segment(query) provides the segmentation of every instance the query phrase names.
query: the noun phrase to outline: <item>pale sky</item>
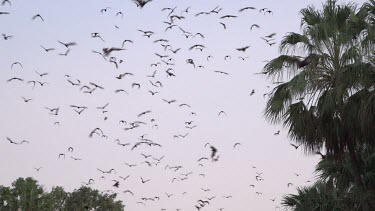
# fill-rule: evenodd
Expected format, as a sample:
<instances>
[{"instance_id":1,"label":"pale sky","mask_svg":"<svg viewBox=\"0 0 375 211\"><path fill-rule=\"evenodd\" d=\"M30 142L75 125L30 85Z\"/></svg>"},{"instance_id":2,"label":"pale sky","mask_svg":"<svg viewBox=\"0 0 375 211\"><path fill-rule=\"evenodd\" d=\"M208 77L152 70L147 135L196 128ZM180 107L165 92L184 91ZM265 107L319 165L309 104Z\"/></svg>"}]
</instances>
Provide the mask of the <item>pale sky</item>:
<instances>
[{"instance_id":1,"label":"pale sky","mask_svg":"<svg viewBox=\"0 0 375 211\"><path fill-rule=\"evenodd\" d=\"M281 125L271 125L263 117L266 100L262 95L271 91L274 85L261 76L253 74L261 71L266 61L278 56L278 43L287 32L300 32L300 9L312 4L321 7L323 0L272 0L260 1L230 0L154 0L139 10L131 0L11 0L12 5L0 6L0 12L8 11L11 15L0 15L0 33L14 36L9 40L0 39L0 117L0 167L3 171L0 180L0 185L9 185L18 177L35 177L48 191L53 186L60 185L70 192L92 178L96 181L90 187L102 190L111 190L119 194L118 198L126 205L125 210L140 210L147 211L165 209L196 210L197 200L217 196L202 210L275 210L284 194L294 193L297 186L307 185L314 177L313 170L318 160L317 156L306 157L301 149L295 150ZM135 43L125 43L126 50L111 53L118 60L123 60L118 69L91 50L100 51L106 47L120 47L125 39L130 39ZM176 8L172 15L181 15L186 18L174 22L177 26L166 31L169 11L160 11L166 7ZM217 148L219 157L217 163L210 160L196 162L200 157L210 157L210 148L204 146L208 142ZM144 133L146 138L163 146L161 147L140 146L130 150ZM92 82L103 86L105 90L97 89L91 94L84 93L79 88ZM154 54L169 55L175 65L169 66L163 63L154 68L149 65L162 61ZM120 124L120 119L128 122L141 121L147 123L132 130L123 130L130 125ZM173 50L182 48L175 54L153 41L158 39L167 39ZM66 52L66 48L57 41L76 42L67 56L58 55ZM275 32L275 45L270 46L260 38ZM89 133L98 126L108 138L96 135L89 139ZM208 12L217 6L223 9L217 14L194 16L200 12ZM194 34L200 32L204 38L198 36L186 38L178 27ZM160 196L160 201L142 201L147 205L137 204L142 198ZM79 115L69 105L84 106L88 108ZM150 161L165 156L158 165L147 166L144 161ZM103 175L96 168L104 170L115 169L117 173L105 174L105 179L99 179ZM202 51L188 49L197 43L206 46ZM8 142L7 136L17 143L27 139L29 144L16 145ZM50 115L46 108L60 108L58 115ZM257 9L239 13L238 9L251 5ZM186 59L193 59L195 64L205 68L196 68L186 63ZM274 13L265 15L258 11L262 8L269 8ZM80 81L80 86L72 86L64 75L69 75L72 82ZM95 108L109 103L106 114ZM139 30L156 32L149 39ZM134 74L119 80L115 77L126 72ZM170 66L176 77L167 77L166 71ZM5 82L11 77L19 77L25 81ZM42 86L26 82L33 80L48 83ZM164 169L168 166L183 166L177 171ZM162 81L163 87L154 87L150 82ZM116 143L116 139L132 145L122 147ZM161 99L176 99L176 103L167 104ZM251 45L246 52L240 52L235 49ZM104 40L90 37L96 31ZM120 180L120 187L115 189L113 180ZM225 15L234 15L238 18L219 19ZM173 178L183 178L192 171L186 180L176 180L172 183ZM262 174L263 181L256 181L257 172ZM152 111L138 119L137 115L148 110ZM187 134L186 138L173 138L177 134ZM46 53L41 46L56 49ZM30 18L39 13L44 20ZM132 83L140 83L140 89L132 88ZM123 162L138 165L129 169ZM60 153L65 153L66 159L57 159ZM122 192L128 189L134 192L134 196ZM151 181L142 184L140 176ZM190 120L194 129L185 128ZM249 29L252 24L258 24L260 28ZM124 89L127 93L114 93L118 89ZM149 90L160 92L152 97ZM20 62L23 68L16 64L11 68L13 62ZM35 71L49 75L40 77ZM189 13L180 13L190 6ZM33 99L26 103L21 97ZM220 111L225 111L226 115L217 116ZM146 159L140 153L153 156ZM223 71L230 75L221 74L213 71ZM148 77L156 70L155 78ZM126 181L119 178L131 175ZM73 152L68 152L68 147L74 147ZM187 103L191 108L178 105ZM174 194L169 199L165 193ZM115 16L120 10L124 15ZM83 160L74 161L71 156ZM233 144L242 143L234 149ZM100 13L106 6L108 11ZM214 58L207 61L209 54ZM220 23L226 24L226 31ZM229 54L231 59L223 60ZM280 129L280 135L274 135ZM36 167L43 167L39 172ZM293 187L286 187L291 182ZM211 189L206 192L201 189Z\"/></svg>"}]
</instances>

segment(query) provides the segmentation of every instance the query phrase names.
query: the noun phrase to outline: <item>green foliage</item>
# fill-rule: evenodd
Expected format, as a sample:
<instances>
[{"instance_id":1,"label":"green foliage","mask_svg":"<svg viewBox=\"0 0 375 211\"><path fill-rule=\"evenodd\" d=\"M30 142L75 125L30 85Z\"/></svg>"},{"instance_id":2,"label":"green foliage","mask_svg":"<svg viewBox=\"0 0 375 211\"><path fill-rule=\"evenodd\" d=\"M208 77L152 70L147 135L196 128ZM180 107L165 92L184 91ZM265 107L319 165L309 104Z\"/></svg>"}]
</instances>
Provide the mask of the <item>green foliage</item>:
<instances>
[{"instance_id":1,"label":"green foliage","mask_svg":"<svg viewBox=\"0 0 375 211\"><path fill-rule=\"evenodd\" d=\"M65 191L62 187L53 187L50 193L44 192L43 188L39 185L37 181L32 178L19 178L14 182L13 182L11 187L0 186L0 211L7 211L21 210L30 211L79 211L90 210L105 211L109 210L114 211L120 211L124 210L124 206L121 201L116 201L116 194L109 195L107 194L102 194L98 191L87 187L82 187L70 193Z\"/></svg>"},{"instance_id":2,"label":"green foliage","mask_svg":"<svg viewBox=\"0 0 375 211\"><path fill-rule=\"evenodd\" d=\"M122 205L121 201L115 201L116 195L117 194L110 194L112 195L105 194L101 194L96 190L92 190L91 188L85 187L81 187L81 188L73 192L66 201L66 209L72 211L89 210L93 209L94 210L101 210L103 211L108 210L115 211L119 211L123 210L124 206Z\"/></svg>"},{"instance_id":3,"label":"green foliage","mask_svg":"<svg viewBox=\"0 0 375 211\"><path fill-rule=\"evenodd\" d=\"M318 181L310 187L297 188L297 194L286 195L283 199L283 206L292 210L297 211L301 210L308 211L317 210L328 211L332 210L343 211L349 211L362 210L360 205L363 200L369 201L371 210L375 210L375 191L370 191L364 192L360 189L358 189L355 183L355 176L349 154L345 152L340 163L334 156L329 156L321 160L316 167L316 172L318 176ZM366 187L371 190L375 190L375 148L368 146L358 146L357 150L361 153L360 160L363 165L361 172L362 178Z\"/></svg>"},{"instance_id":4,"label":"green foliage","mask_svg":"<svg viewBox=\"0 0 375 211\"><path fill-rule=\"evenodd\" d=\"M288 207L295 211L311 211L315 210L324 211L339 211L350 210L345 208L345 203L347 202L342 201L342 197L339 192L329 186L327 182L320 181L309 187L299 188L297 190L297 194L293 194L285 196L282 203L284 207Z\"/></svg>"}]
</instances>

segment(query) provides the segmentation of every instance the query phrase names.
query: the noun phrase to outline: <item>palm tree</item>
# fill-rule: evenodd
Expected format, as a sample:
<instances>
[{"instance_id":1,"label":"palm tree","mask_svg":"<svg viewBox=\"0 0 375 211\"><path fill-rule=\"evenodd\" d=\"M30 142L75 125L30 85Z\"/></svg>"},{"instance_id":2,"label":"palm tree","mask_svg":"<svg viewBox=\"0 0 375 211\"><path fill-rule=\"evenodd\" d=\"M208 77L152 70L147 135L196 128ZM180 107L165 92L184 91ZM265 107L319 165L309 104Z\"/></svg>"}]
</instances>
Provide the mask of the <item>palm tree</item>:
<instances>
[{"instance_id":1,"label":"palm tree","mask_svg":"<svg viewBox=\"0 0 375 211\"><path fill-rule=\"evenodd\" d=\"M309 187L297 188L297 194L291 194L283 197L282 204L285 207L295 211L339 211L350 210L354 211L354 209L347 209L347 202L343 201L344 197L341 196L339 192L329 186L325 181L319 181Z\"/></svg>"},{"instance_id":2,"label":"palm tree","mask_svg":"<svg viewBox=\"0 0 375 211\"><path fill-rule=\"evenodd\" d=\"M369 191L363 193L355 184L355 176L349 154L347 153L343 154L342 158L340 162L331 157L321 160L318 164L316 168L316 173L317 171L320 180L327 182L339 192L346 193L345 196L346 200L352 201L353 204L357 204L363 199L369 202L372 209L375 209L375 148L368 145L361 145L356 147L357 152L360 154L359 159L360 163L362 163L361 173L364 185Z\"/></svg>"},{"instance_id":3,"label":"palm tree","mask_svg":"<svg viewBox=\"0 0 375 211\"><path fill-rule=\"evenodd\" d=\"M360 204L364 197L369 203L369 208L374 211L375 207L375 191L370 191L364 194L354 185L353 167L351 165L349 153L345 153L342 157L342 161L338 162L334 157L326 157L319 162L316 168L316 172L319 180L316 183L309 187L297 188L297 194L284 195L282 203L285 208L295 211L303 210L306 211L319 210L323 211L326 210L349 211L361 210ZM360 158L364 166L361 173L362 173L365 186L373 190L375 186L375 149L367 145L357 147L358 152L361 154Z\"/></svg>"},{"instance_id":4,"label":"palm tree","mask_svg":"<svg viewBox=\"0 0 375 211\"><path fill-rule=\"evenodd\" d=\"M302 145L306 153L311 154L319 150L325 149L328 154L333 154L338 160L344 152L349 151L357 188L358 187L365 193L365 188L360 171L361 167L355 145L360 144L375 145L375 94L374 89L375 85L374 56L374 47L373 42L375 38L372 34L371 12L367 4L357 10L356 5L352 3L344 5L339 5L333 0L328 0L321 11L312 6L301 10L302 18L301 26L302 33L289 33L282 40L280 46L281 55L267 63L262 72L273 80L283 80L287 81L274 88L266 105L265 116L271 123L281 123L289 129L289 135L293 140ZM362 202L362 210L368 211L368 203Z\"/></svg>"}]
</instances>

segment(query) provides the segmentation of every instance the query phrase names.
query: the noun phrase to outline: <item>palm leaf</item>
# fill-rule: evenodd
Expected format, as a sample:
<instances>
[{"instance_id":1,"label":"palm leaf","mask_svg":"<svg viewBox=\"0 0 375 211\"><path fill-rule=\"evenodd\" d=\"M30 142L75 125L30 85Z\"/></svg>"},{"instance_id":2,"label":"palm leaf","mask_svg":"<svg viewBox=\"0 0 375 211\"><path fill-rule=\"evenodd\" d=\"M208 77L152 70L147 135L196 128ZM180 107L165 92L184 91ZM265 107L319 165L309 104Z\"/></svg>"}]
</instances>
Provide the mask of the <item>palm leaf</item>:
<instances>
[{"instance_id":1,"label":"palm leaf","mask_svg":"<svg viewBox=\"0 0 375 211\"><path fill-rule=\"evenodd\" d=\"M280 55L280 56L274 59L267 63L263 69L262 73L268 74L267 75L267 76L277 80L283 78L284 72L284 68L288 68L288 76L292 74L292 75L296 74L298 65L300 61L299 57L298 56Z\"/></svg>"},{"instance_id":2,"label":"palm leaf","mask_svg":"<svg viewBox=\"0 0 375 211\"><path fill-rule=\"evenodd\" d=\"M283 38L280 44L280 51L283 52L288 53L290 48L292 48L293 51L296 47L300 47L300 50L304 50L310 52L312 52L314 48L314 47L310 42L307 36L292 32L290 32Z\"/></svg>"}]
</instances>

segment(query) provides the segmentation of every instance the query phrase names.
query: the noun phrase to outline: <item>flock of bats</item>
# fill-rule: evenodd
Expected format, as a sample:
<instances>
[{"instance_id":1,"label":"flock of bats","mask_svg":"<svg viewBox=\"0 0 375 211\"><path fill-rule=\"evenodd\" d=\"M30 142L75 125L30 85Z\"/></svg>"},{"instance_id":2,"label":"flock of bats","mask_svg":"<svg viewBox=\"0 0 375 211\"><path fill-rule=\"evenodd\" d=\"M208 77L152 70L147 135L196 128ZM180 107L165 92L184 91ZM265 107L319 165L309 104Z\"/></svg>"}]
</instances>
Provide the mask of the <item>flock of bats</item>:
<instances>
[{"instance_id":1,"label":"flock of bats","mask_svg":"<svg viewBox=\"0 0 375 211\"><path fill-rule=\"evenodd\" d=\"M222 30L228 30L229 24L225 20L241 18L241 14L248 12L263 15L273 15L273 11L268 8L256 8L251 6L239 8L237 13L231 14L224 14L224 8L218 6L206 11L197 11L194 7L180 8L176 6L161 8L161 13L165 17L162 21L165 25L164 34L176 30L187 39L197 40L197 43L186 49L173 45L171 41L151 30L138 29L139 35L145 39L154 39L151 44L160 46L162 52L153 53L158 60L150 64L150 68L157 68L152 73L145 76L148 83L132 82L129 89L121 88L112 91L116 94L123 94L128 95L134 90L144 90L152 97L156 97L161 94L165 84L164 78L170 79L177 76L176 67L184 65L194 69L205 69L205 65L198 62L192 58L186 58L186 64L177 64L174 56L185 51L196 51L201 53L207 63L213 62L215 55L203 55L208 47L203 43L207 36L201 32L194 32L185 28L180 22L194 18L199 18L203 16L215 15ZM99 178L91 178L81 183L87 186L94 185L98 181L110 177L114 188L103 192L121 193L135 197L139 197L137 204L146 205L150 202L156 202L163 198L168 199L172 198L176 193L165 193L165 196L146 197L138 196L133 189L119 191L123 183L132 178L131 174L124 176L119 176L114 168L106 169L97 168ZM138 152L146 148L158 149L163 147L163 143L153 139L151 135L145 133L139 136L137 141L133 143L120 141L118 137L111 137L109 132L100 127L88 129L88 135L89 139L100 139L111 140L119 147L126 147L132 152ZM138 164L123 163L130 169L143 165L154 168L162 166L163 170L173 172L176 176L170 179L171 183L179 182L190 179L194 175L205 179L206 174L202 172L198 173L194 171L182 172L186 168L182 165L171 165L163 162L166 155L159 157L141 152L139 153L145 159ZM91 51L101 60L117 70L121 70L121 65L126 62L121 57L121 53L131 46L136 44L135 40L125 39L117 46L105 47ZM159 128L158 121L154 118L145 120L154 114L152 110L146 110L136 115L137 120L122 119L117 121L124 131L146 131L146 125L151 125L151 129L155 130ZM67 73L63 79L69 87L75 88L83 95L93 95L100 90L108 91L105 85L95 82L86 82ZM195 119L197 115L191 104L181 103L176 99L166 99L159 99L167 106L176 105L181 108L189 109L189 116L193 119L184 121L186 133L172 135L174 139L186 139L198 126ZM50 73L34 71L39 80L29 80L17 75L6 80L9 86L24 83L32 89L39 87L43 88L54 84L47 79ZM79 47L79 43L72 41L62 41L56 39L56 45L47 47L42 44L37 44L41 51L49 54L58 51L57 56L68 57L74 49ZM204 210L212 205L220 197L228 201L236 195L217 196L209 188L200 188L203 192L211 195L204 198L198 199L193 206L197 210ZM220 162L220 150L212 143L205 143L204 148L208 154L197 159L197 167L202 168L209 165L204 162ZM85 116L85 110L94 109L104 115L110 112L111 102L107 102L94 108L84 105L69 105L69 109L81 116ZM238 60L243 61L249 58L246 53L252 46L248 45L232 49L236 53L227 54L222 60L231 62L233 54L239 53ZM68 146L67 152L60 153L56 157L64 161L68 156L75 161L80 161L85 159L73 156L77 147ZM125 12L114 10L117 8L105 7L99 11L97 15L104 15L112 12L116 18L124 18ZM276 32L260 37L265 43L265 47L271 47L277 43L275 38ZM61 115L61 110L66 109L60 106L52 107L45 106L46 114L57 117ZM137 76L134 72L123 72L116 75L113 79L117 81L125 79L132 80ZM132 0L136 5L138 9L143 9L150 4L157 5L157 1L147 0ZM0 9L0 16L13 15L3 9L12 6L13 0L3 0ZM90 38L105 45L107 38L99 32L92 32ZM5 139L11 144L15 145L34 144L30 140L16 140L10 136ZM21 61L14 61L10 66L10 71L19 72L25 68ZM10 42L17 39L17 35L2 33L3 41ZM38 21L42 23L49 20L41 14L35 14L30 21ZM137 178L140 184L152 182L152 178L148 175ZM263 172L257 172L254 176L255 182L264 182ZM248 32L261 29L260 24L254 23L248 26ZM231 72L221 71L211 71L215 74L219 74L225 77L230 77ZM32 103L34 99L21 96L23 103ZM242 147L243 143L237 142L232 145L233 150ZM228 115L222 110L217 113L217 117L224 118ZM53 126L60 127L60 121L54 121ZM256 94L255 88L249 92L249 96ZM38 172L45 168L41 166L34 169ZM257 183L249 184L249 188L255 188ZM301 145L291 144L297 150ZM261 191L257 190L255 195L263 195ZM280 129L274 133L275 136L280 135ZM290 187L294 184L289 182L286 187ZM106 115L103 121L110 121ZM271 202L275 202L276 198L271 198ZM218 211L227 209L219 207ZM176 208L177 211L186 209ZM258 168L252 165L253 170ZM116 29L121 28L115 24ZM5 26L0 30L6 30ZM295 176L301 176L296 172ZM183 196L189 192L183 192ZM277 210L280 206L275 205ZM269 94L265 92L264 97ZM165 207L160 210L167 210Z\"/></svg>"}]
</instances>

